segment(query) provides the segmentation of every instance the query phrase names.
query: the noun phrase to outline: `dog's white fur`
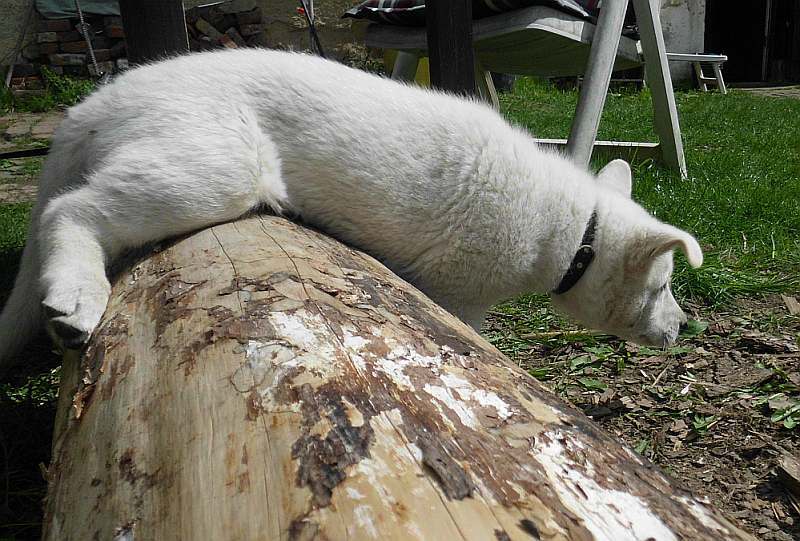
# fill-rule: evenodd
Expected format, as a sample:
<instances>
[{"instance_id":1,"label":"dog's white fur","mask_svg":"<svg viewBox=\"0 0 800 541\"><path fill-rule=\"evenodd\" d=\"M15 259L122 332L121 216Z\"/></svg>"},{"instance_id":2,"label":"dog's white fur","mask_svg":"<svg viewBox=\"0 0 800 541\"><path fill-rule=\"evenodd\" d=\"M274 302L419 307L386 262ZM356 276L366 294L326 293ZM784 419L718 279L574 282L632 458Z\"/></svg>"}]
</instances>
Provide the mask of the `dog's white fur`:
<instances>
[{"instance_id":1,"label":"dog's white fur","mask_svg":"<svg viewBox=\"0 0 800 541\"><path fill-rule=\"evenodd\" d=\"M685 317L668 290L673 248L681 247L694 267L702 263L700 247L689 234L657 221L630 199L630 168L622 161L613 162L596 177L559 155L539 148L527 133L512 126L483 104L394 82L307 55L260 50L193 54L130 70L71 109L55 136L41 178L40 189L16 285L0 320L0 359L6 359L31 337L44 315L61 340L83 341L99 322L111 289L105 272L109 261L131 247L236 218L259 206L299 214L303 220L377 257L466 322L478 328L490 304L523 292L549 292L558 285L579 245L591 213L597 210L596 258L578 284L566 294L554 295L556 305L590 326L644 343L661 345L673 342Z\"/></svg>"}]
</instances>

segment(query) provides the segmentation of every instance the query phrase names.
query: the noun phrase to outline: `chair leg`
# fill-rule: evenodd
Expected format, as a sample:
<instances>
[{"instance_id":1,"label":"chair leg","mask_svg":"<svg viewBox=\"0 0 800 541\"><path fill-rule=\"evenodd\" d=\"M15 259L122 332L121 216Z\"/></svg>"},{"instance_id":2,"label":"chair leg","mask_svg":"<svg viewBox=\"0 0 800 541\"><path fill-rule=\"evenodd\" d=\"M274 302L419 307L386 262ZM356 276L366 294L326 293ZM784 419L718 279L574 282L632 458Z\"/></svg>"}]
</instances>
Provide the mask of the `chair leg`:
<instances>
[{"instance_id":1,"label":"chair leg","mask_svg":"<svg viewBox=\"0 0 800 541\"><path fill-rule=\"evenodd\" d=\"M682 178L686 178L687 172L676 105L661 27L659 12L660 1L656 0L633 0L634 7L638 23L645 64L646 75L651 88L654 112L654 128L660 140L664 160L668 166L679 172Z\"/></svg>"},{"instance_id":2,"label":"chair leg","mask_svg":"<svg viewBox=\"0 0 800 541\"><path fill-rule=\"evenodd\" d=\"M707 85L705 81L705 76L702 70L702 66L701 62L692 62L698 82L698 85L701 91L706 92L708 91Z\"/></svg>"},{"instance_id":3,"label":"chair leg","mask_svg":"<svg viewBox=\"0 0 800 541\"><path fill-rule=\"evenodd\" d=\"M475 62L475 77L478 93L481 98L489 103L497 110L499 110L499 98L490 72L484 69L480 62L476 57Z\"/></svg>"},{"instance_id":4,"label":"chair leg","mask_svg":"<svg viewBox=\"0 0 800 541\"><path fill-rule=\"evenodd\" d=\"M722 73L721 66L719 63L713 63L713 67L716 77L718 90L723 94L727 93L726 85L725 84Z\"/></svg>"},{"instance_id":5,"label":"chair leg","mask_svg":"<svg viewBox=\"0 0 800 541\"><path fill-rule=\"evenodd\" d=\"M627 0L605 0L603 4L593 38L583 82L581 86L578 103L567 145L567 152L576 163L588 165L591 156L617 53L627 4Z\"/></svg>"},{"instance_id":6,"label":"chair leg","mask_svg":"<svg viewBox=\"0 0 800 541\"><path fill-rule=\"evenodd\" d=\"M399 50L394 65L391 78L395 80L406 81L414 81L418 67L419 61L419 54Z\"/></svg>"}]
</instances>

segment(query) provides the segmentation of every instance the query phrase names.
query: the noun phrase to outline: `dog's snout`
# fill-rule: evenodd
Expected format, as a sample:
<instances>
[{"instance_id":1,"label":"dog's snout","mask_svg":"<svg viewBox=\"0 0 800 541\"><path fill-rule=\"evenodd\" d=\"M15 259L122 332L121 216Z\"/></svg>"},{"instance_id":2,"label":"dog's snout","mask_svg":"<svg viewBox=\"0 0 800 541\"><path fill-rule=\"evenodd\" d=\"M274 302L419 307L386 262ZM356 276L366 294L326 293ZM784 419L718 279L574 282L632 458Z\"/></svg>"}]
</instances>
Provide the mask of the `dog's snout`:
<instances>
[{"instance_id":1,"label":"dog's snout","mask_svg":"<svg viewBox=\"0 0 800 541\"><path fill-rule=\"evenodd\" d=\"M679 325L679 332L683 332L684 331L688 328L688 319L684 316L680 322Z\"/></svg>"}]
</instances>

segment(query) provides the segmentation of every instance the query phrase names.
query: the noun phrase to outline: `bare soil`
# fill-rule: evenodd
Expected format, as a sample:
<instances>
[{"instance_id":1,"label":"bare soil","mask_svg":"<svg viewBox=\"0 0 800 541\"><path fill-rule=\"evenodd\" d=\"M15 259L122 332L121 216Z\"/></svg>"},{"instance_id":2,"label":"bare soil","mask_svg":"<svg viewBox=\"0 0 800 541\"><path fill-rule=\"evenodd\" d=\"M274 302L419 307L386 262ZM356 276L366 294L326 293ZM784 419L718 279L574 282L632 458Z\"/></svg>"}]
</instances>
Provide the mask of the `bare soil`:
<instances>
[{"instance_id":1,"label":"bare soil","mask_svg":"<svg viewBox=\"0 0 800 541\"><path fill-rule=\"evenodd\" d=\"M709 326L668 351L655 351L607 338L551 335L543 332L543 341L531 336L529 349L514 352L515 360L538 376L558 394L577 406L604 428L653 461L696 494L706 497L758 538L767 541L787 541L800 538L800 494L793 495L779 476L778 464L783 456L800 457L800 408L784 423L780 415L800 403L800 317L790 314L781 295L758 299L745 299L724 311L711 312L694 306L695 317ZM493 316L486 327L492 332L502 332L510 323L507 318ZM798 427L786 428L796 420Z\"/></svg>"}]
</instances>

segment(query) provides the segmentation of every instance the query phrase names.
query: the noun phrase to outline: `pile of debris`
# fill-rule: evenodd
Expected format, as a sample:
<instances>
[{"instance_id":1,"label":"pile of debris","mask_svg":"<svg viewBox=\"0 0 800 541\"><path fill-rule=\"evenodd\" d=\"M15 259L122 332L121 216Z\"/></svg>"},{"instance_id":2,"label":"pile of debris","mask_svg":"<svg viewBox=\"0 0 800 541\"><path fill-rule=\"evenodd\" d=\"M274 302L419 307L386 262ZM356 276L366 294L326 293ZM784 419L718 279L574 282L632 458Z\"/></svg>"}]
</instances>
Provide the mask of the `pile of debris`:
<instances>
[{"instance_id":1,"label":"pile of debris","mask_svg":"<svg viewBox=\"0 0 800 541\"><path fill-rule=\"evenodd\" d=\"M221 4L193 8L186 11L186 19L191 51L200 51L223 47L227 48L256 47L265 45L262 12L259 7L246 11L234 11L238 5L235 1Z\"/></svg>"}]
</instances>

